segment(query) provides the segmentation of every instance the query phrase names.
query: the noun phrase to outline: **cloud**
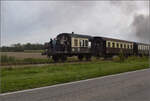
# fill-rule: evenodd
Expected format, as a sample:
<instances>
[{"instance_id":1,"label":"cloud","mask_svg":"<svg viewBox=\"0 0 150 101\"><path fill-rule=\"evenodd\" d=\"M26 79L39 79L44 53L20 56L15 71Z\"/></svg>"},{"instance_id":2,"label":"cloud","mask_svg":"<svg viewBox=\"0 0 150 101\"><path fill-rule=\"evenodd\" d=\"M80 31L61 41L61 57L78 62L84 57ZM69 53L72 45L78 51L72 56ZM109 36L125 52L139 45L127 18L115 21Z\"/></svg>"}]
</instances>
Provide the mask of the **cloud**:
<instances>
[{"instance_id":1,"label":"cloud","mask_svg":"<svg viewBox=\"0 0 150 101\"><path fill-rule=\"evenodd\" d=\"M23 43L30 42L34 43L36 42L43 43L47 41L49 41L50 38L54 38L58 34L62 32L72 32L90 35L94 35L101 36L119 38L126 38L126 33L124 33L124 28L125 30L128 26L128 25L132 23L133 17L133 13L130 13L130 15L126 15L128 14L123 11L122 12L122 7L125 11L125 7L129 7L122 3L119 7L114 4L113 4L108 1L96 1L92 2L88 1L85 2L81 1L71 2L73 1L64 1L66 2L60 1L55 2L53 1L32 1L28 2L24 1L12 1L14 2L9 1L5 2L3 0L2 5L2 44L7 45L13 44L16 43ZM139 7L139 2L138 4L134 4L138 7L134 7L133 12L143 12L145 15L145 6L140 6L143 5L142 3Z\"/></svg>"},{"instance_id":2,"label":"cloud","mask_svg":"<svg viewBox=\"0 0 150 101\"><path fill-rule=\"evenodd\" d=\"M123 13L127 15L131 15L137 13L139 12L137 11L141 11L139 10L143 9L148 12L149 6L149 0L132 0L128 1L122 0L117 1L115 0L111 0L110 3L120 9Z\"/></svg>"}]
</instances>

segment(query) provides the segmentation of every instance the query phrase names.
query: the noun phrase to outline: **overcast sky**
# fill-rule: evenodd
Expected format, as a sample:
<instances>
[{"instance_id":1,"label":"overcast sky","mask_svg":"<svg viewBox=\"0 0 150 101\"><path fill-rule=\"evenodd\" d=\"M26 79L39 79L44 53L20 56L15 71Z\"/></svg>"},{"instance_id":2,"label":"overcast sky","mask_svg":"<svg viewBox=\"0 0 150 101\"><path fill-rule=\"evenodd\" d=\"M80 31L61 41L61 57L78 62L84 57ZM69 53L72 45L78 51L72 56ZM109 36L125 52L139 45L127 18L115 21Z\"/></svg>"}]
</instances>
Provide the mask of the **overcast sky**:
<instances>
[{"instance_id":1,"label":"overcast sky","mask_svg":"<svg viewBox=\"0 0 150 101\"><path fill-rule=\"evenodd\" d=\"M146 42L150 42L149 18L149 1L141 1L136 1L96 1L90 2L92 1L78 1L74 2L68 1L55 1L57 2L51 1L2 1L1 6L1 45L9 45L17 43L25 43L29 42L32 43L43 43L48 41L52 38L56 37L59 33L66 32L71 33L72 31L76 33L95 36L100 36L109 37L127 40L133 41Z\"/></svg>"}]
</instances>

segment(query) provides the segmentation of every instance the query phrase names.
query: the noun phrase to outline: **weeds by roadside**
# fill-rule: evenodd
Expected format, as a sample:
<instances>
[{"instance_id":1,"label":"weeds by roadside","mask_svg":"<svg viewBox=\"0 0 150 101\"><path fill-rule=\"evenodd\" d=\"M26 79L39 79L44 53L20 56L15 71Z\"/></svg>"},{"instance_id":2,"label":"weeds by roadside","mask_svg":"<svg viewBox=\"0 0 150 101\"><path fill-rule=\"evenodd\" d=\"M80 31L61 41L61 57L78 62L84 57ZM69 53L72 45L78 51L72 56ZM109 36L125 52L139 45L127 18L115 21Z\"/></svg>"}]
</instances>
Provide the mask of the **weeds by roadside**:
<instances>
[{"instance_id":1,"label":"weeds by roadside","mask_svg":"<svg viewBox=\"0 0 150 101\"><path fill-rule=\"evenodd\" d=\"M1 76L2 82L2 92L14 91L26 89L39 87L43 86L47 86L56 84L68 82L80 80L97 77L114 74L141 69L149 68L149 63L148 58L145 57L144 59L139 59L136 57L129 57L129 58L124 61L124 62L104 61L93 61L85 63L73 64L64 63L62 66L62 64L43 66L39 66L41 67L36 68L33 66L26 68L27 67L21 68L11 68L13 67L7 68L2 68Z\"/></svg>"}]
</instances>

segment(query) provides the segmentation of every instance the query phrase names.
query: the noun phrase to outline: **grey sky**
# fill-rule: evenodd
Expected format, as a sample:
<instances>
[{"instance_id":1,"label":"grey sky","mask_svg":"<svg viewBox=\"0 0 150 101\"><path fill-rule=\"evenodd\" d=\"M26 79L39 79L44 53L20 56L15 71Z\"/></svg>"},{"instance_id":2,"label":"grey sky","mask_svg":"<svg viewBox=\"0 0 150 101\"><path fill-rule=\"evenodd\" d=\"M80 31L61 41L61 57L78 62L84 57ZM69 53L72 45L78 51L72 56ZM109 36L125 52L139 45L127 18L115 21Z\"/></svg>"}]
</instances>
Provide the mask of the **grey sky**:
<instances>
[{"instance_id":1,"label":"grey sky","mask_svg":"<svg viewBox=\"0 0 150 101\"><path fill-rule=\"evenodd\" d=\"M2 28L2 45L10 45L16 43L25 43L29 42L34 43L43 43L49 41L50 38L54 38L57 35L62 32L70 32L74 31L75 33L79 33L88 35L92 35L110 37L128 40L137 41L147 42L150 40L144 37L140 38L141 37L140 33L137 34L135 21L136 17L140 15L145 16L149 18L149 5L148 1L131 1L127 2L121 1L117 2L103 1L92 1L94 2L86 1L78 1L74 2L64 1L55 1L57 2L51 1L2 1L1 13L2 17L1 22ZM142 36L144 36L143 34L142 32Z\"/></svg>"}]
</instances>

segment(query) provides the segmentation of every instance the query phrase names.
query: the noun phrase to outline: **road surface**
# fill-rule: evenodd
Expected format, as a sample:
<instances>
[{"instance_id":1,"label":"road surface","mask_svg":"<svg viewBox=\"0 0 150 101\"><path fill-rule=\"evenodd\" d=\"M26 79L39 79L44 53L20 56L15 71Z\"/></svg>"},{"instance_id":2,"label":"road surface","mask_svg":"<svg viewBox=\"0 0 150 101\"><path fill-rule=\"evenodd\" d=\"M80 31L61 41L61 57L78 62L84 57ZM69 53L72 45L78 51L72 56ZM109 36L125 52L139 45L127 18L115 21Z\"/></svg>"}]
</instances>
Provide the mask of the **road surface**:
<instances>
[{"instance_id":1,"label":"road surface","mask_svg":"<svg viewBox=\"0 0 150 101\"><path fill-rule=\"evenodd\" d=\"M144 69L146 70L141 70L134 72L124 73L116 75L107 76L98 78L80 81L71 83L63 84L52 86L39 88L22 91L10 93L1 94L0 96L1 100L0 101L150 101L150 69Z\"/></svg>"}]
</instances>

